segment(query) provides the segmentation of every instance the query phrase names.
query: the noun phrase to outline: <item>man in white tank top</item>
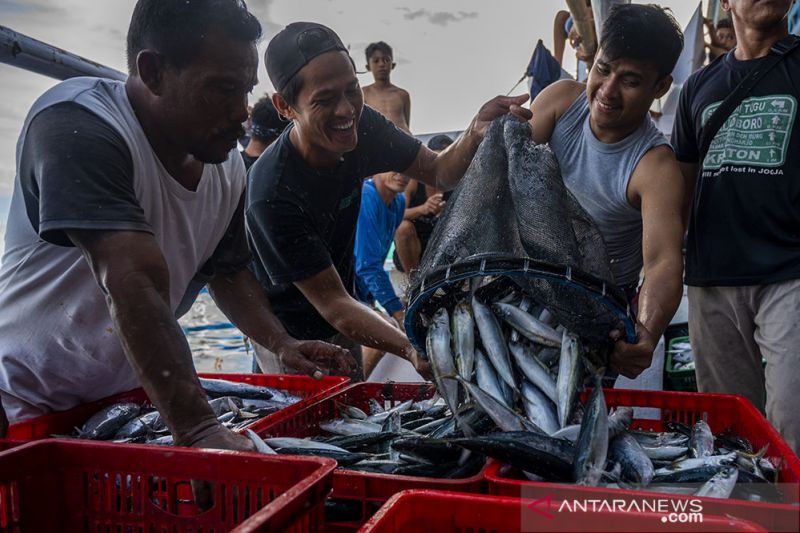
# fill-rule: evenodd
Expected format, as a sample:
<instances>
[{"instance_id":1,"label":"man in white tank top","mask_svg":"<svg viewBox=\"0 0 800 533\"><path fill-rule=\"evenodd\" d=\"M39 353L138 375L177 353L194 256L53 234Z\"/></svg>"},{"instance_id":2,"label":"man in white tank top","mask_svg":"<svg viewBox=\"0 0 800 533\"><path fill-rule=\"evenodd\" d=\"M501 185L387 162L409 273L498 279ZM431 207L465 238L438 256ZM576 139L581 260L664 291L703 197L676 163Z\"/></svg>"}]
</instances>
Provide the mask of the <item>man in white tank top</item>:
<instances>
[{"instance_id":1,"label":"man in white tank top","mask_svg":"<svg viewBox=\"0 0 800 533\"><path fill-rule=\"evenodd\" d=\"M17 148L17 173L6 233L5 253L0 271L0 396L11 422L84 403L141 386L159 410L178 445L248 450L253 444L222 426L209 406L194 369L190 349L176 318L187 310L200 288L207 283L217 304L245 334L279 354L286 367L321 378L328 364L338 368L355 365L347 352L326 343L292 340L274 314L250 270L243 218L245 170L236 148L247 113L247 96L257 81L259 24L242 3L231 0L140 0L134 9L128 36L129 79L125 83L94 78L75 78L56 85L37 100L26 119Z\"/></svg>"},{"instance_id":2,"label":"man in white tank top","mask_svg":"<svg viewBox=\"0 0 800 533\"><path fill-rule=\"evenodd\" d=\"M541 92L532 104L532 138L537 143L549 143L559 161L565 184L596 223L606 243L616 283L635 301L641 268L645 271L644 282L638 293L637 340L635 344L627 344L618 330L610 333L617 341L610 363L623 375L632 378L650 367L655 347L678 306L682 293L682 260L681 247L684 228L681 216L683 185L673 151L652 123L648 113L653 100L665 94L673 81L670 74L681 51L683 42L681 30L673 18L658 6L628 5L615 6L604 23L598 52L586 84L565 80L554 83Z\"/></svg>"}]
</instances>

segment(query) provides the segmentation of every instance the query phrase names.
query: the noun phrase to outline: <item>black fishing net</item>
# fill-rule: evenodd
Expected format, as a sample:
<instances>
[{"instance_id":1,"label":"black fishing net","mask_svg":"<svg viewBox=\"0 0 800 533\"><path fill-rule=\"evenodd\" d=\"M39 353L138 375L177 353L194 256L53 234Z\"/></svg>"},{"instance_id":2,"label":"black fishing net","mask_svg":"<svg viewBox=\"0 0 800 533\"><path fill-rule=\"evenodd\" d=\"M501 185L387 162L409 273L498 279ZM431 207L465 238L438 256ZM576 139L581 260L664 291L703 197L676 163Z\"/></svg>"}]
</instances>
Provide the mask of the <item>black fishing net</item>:
<instances>
[{"instance_id":1,"label":"black fishing net","mask_svg":"<svg viewBox=\"0 0 800 533\"><path fill-rule=\"evenodd\" d=\"M631 341L633 332L630 310L623 293L615 286L603 239L588 215L564 185L556 158L548 146L532 143L528 125L509 115L494 121L469 168L451 197L429 241L418 271L412 274L408 291L407 334L418 351L425 352L424 342L430 318L441 306L449 307L470 295L471 280L484 279L478 295L491 300L518 286L539 305L546 306L566 329L580 336L589 350L604 361L610 346L609 331L623 325Z\"/></svg>"}]
</instances>

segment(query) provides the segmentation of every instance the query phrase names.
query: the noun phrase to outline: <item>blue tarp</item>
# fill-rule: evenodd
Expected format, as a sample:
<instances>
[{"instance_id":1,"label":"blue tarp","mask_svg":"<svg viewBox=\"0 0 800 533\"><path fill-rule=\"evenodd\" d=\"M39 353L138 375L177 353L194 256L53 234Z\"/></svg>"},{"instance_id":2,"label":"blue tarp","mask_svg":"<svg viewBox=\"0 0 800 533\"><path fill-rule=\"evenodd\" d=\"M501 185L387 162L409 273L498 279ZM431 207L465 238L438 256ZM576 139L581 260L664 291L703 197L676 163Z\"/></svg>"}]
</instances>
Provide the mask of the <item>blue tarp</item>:
<instances>
[{"instance_id":1,"label":"blue tarp","mask_svg":"<svg viewBox=\"0 0 800 533\"><path fill-rule=\"evenodd\" d=\"M532 100L546 87L562 77L561 66L544 45L541 39L539 39L525 73L530 79L530 95Z\"/></svg>"}]
</instances>

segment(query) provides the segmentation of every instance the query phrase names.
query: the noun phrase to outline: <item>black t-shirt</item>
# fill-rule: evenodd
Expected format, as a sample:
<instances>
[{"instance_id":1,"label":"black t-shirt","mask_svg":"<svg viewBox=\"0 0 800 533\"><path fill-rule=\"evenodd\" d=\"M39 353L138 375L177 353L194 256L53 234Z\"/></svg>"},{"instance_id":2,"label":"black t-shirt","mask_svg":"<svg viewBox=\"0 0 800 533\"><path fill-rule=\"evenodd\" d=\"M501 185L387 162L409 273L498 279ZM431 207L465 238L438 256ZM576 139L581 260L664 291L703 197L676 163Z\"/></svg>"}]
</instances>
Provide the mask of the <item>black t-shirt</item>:
<instances>
[{"instance_id":1,"label":"black t-shirt","mask_svg":"<svg viewBox=\"0 0 800 533\"><path fill-rule=\"evenodd\" d=\"M358 144L355 150L344 155L336 168L322 171L310 168L289 140L292 125L259 158L249 171L246 206L246 220L249 242L254 255L253 270L267 293L274 311L292 336L304 339L326 339L337 333L319 314L293 283L306 279L334 265L348 293L354 294L354 267L353 248L360 204L362 180L376 173L392 171L402 172L411 166L419 150L420 142L398 129L379 113L365 106L358 125Z\"/></svg>"},{"instance_id":2,"label":"black t-shirt","mask_svg":"<svg viewBox=\"0 0 800 533\"><path fill-rule=\"evenodd\" d=\"M51 106L39 113L32 121L27 132L19 164L20 183L26 210L31 225L43 240L60 246L74 246L66 233L71 229L153 232L134 191L133 179L134 167L130 150L124 139L110 124L82 106L71 101ZM195 276L195 281L204 284L218 273L230 274L245 268L251 261L244 230L243 194L238 207L213 255Z\"/></svg>"},{"instance_id":3,"label":"black t-shirt","mask_svg":"<svg viewBox=\"0 0 800 533\"><path fill-rule=\"evenodd\" d=\"M694 164L703 161L697 181L687 243L686 284L696 286L741 286L765 284L800 278L800 120L797 115L800 96L800 51L796 50L764 77L731 115L712 141L708 154L699 154L699 140L703 125L714 110L748 73L759 66L766 58L738 62L732 51L691 76L682 90L672 138L677 160Z\"/></svg>"}]
</instances>

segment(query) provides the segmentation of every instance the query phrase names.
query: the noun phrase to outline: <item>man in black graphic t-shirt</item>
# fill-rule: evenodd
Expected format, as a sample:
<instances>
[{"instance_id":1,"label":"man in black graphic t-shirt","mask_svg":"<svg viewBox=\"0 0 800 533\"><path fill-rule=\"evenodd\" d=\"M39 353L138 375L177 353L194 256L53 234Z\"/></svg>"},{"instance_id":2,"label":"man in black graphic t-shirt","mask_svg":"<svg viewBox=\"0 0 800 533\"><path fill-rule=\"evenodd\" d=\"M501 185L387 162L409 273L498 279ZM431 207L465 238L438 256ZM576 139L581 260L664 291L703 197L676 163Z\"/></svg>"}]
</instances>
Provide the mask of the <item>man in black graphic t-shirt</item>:
<instances>
[{"instance_id":1,"label":"man in black graphic t-shirt","mask_svg":"<svg viewBox=\"0 0 800 533\"><path fill-rule=\"evenodd\" d=\"M497 97L483 106L465 133L448 149L437 155L391 123L379 113L365 106L353 63L339 37L327 27L313 23L292 23L270 41L265 58L268 74L276 90L272 100L279 113L293 123L250 169L246 206L246 221L250 245L256 257L252 268L269 296L275 312L289 332L304 339L347 339L354 344L368 346L406 358L425 376L430 367L418 356L403 333L352 297L354 290L353 252L363 179L379 172L397 171L441 189L451 189L464 174L491 120L510 111L526 121L531 114L520 107L526 97ZM277 363L268 351L257 349L258 360L264 371L273 371Z\"/></svg>"},{"instance_id":2,"label":"man in black graphic t-shirt","mask_svg":"<svg viewBox=\"0 0 800 533\"><path fill-rule=\"evenodd\" d=\"M689 324L700 391L739 394L751 400L769 419L797 453L800 449L800 413L796 408L796 392L800 387L800 198L800 122L797 117L800 86L800 50L796 49L760 81L730 116L714 138L706 154L698 153L702 128L715 109L751 70L760 68L775 43L788 34L786 15L792 4L791 0L766 4L743 0L730 0L722 5L731 11L738 41L737 47L691 77L682 90L672 141L690 191L695 190L691 208L686 263L686 283L689 287ZM766 377L762 369L762 356L766 361Z\"/></svg>"}]
</instances>

